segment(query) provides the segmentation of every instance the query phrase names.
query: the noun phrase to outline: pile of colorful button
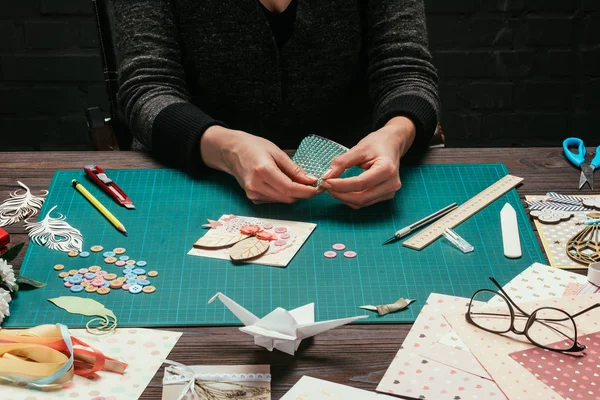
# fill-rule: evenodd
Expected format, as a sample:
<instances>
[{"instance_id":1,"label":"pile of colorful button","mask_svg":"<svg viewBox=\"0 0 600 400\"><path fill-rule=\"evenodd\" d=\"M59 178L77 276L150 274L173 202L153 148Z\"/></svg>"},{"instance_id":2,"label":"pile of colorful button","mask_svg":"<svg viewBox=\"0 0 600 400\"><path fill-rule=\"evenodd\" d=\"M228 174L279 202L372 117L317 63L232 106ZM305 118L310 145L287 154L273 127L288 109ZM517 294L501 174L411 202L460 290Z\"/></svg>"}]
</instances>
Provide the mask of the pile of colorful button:
<instances>
[{"instance_id":1,"label":"pile of colorful button","mask_svg":"<svg viewBox=\"0 0 600 400\"><path fill-rule=\"evenodd\" d=\"M62 263L54 266L54 270L61 271L58 276L64 281L64 286L72 292L77 293L84 291L90 293L97 293L101 295L105 295L111 292L111 289L121 289L133 294L137 294L142 292L147 294L154 293L156 289L147 278L159 276L157 271L145 271L148 262L132 260L129 256L125 255L127 249L120 247L110 251L106 251L102 255L106 264L113 264L118 267L124 267L122 271L123 276L119 277L114 273L110 273L104 270L100 266L94 265L87 268L75 269L64 271L65 267ZM80 252L72 251L67 254L71 257L89 258L90 252L84 251ZM96 245L90 248L91 252L98 253L105 249L102 246Z\"/></svg>"},{"instance_id":2,"label":"pile of colorful button","mask_svg":"<svg viewBox=\"0 0 600 400\"><path fill-rule=\"evenodd\" d=\"M327 258L333 258L337 257L337 253L336 251L342 251L346 249L345 245L341 243L337 243L331 246L334 251L330 250L324 252L324 256ZM347 258L355 258L357 255L357 253L353 251L346 251L342 254Z\"/></svg>"}]
</instances>

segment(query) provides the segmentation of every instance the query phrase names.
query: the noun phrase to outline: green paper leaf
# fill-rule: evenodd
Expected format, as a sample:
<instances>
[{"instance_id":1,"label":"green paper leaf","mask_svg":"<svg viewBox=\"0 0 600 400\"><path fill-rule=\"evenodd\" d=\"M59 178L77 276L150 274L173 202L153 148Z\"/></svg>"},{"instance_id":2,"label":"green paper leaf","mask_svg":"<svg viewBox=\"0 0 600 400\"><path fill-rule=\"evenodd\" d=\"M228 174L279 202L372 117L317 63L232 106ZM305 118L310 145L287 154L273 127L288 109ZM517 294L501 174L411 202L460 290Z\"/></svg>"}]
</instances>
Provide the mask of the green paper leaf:
<instances>
[{"instance_id":1,"label":"green paper leaf","mask_svg":"<svg viewBox=\"0 0 600 400\"><path fill-rule=\"evenodd\" d=\"M31 279L23 276L17 275L16 280L18 284L22 285L26 285L35 288L41 288L46 286L47 284L42 282Z\"/></svg>"},{"instance_id":2,"label":"green paper leaf","mask_svg":"<svg viewBox=\"0 0 600 400\"><path fill-rule=\"evenodd\" d=\"M47 300L50 302L72 314L79 314L89 316L94 316L105 317L109 316L116 320L116 317L112 311L108 309L102 304L92 299L72 296L63 296Z\"/></svg>"},{"instance_id":3,"label":"green paper leaf","mask_svg":"<svg viewBox=\"0 0 600 400\"><path fill-rule=\"evenodd\" d=\"M9 263L15 259L18 255L24 245L24 243L20 243L15 245L6 251L4 254L0 255L0 258L4 259L7 263Z\"/></svg>"}]
</instances>

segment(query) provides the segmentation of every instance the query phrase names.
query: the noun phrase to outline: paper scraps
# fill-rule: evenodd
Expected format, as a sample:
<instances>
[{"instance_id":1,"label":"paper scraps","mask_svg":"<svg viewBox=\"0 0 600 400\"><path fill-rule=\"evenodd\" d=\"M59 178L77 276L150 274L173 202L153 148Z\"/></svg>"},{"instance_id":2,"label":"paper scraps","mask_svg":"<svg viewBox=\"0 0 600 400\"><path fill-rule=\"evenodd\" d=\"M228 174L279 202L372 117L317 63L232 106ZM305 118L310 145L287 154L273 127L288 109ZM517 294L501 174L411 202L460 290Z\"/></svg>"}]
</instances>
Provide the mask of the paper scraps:
<instances>
[{"instance_id":1,"label":"paper scraps","mask_svg":"<svg viewBox=\"0 0 600 400\"><path fill-rule=\"evenodd\" d=\"M526 202L529 210L541 210L548 209L560 211L591 211L592 207L588 207L582 202L589 196L575 196L558 194L553 192L549 192L544 196L534 196L537 198L531 198L527 197Z\"/></svg>"},{"instance_id":2,"label":"paper scraps","mask_svg":"<svg viewBox=\"0 0 600 400\"><path fill-rule=\"evenodd\" d=\"M5 383L16 384L46 391L62 389L74 379L74 374L91 378L96 372L103 370L123 374L127 368L127 364L106 356L99 350L71 336L66 326L59 324L55 325L41 325L33 328L22 330L0 330L0 379Z\"/></svg>"},{"instance_id":3,"label":"paper scraps","mask_svg":"<svg viewBox=\"0 0 600 400\"><path fill-rule=\"evenodd\" d=\"M303 376L280 400L365 400L394 399L393 397L375 393L360 389L315 378L308 376Z\"/></svg>"},{"instance_id":4,"label":"paper scraps","mask_svg":"<svg viewBox=\"0 0 600 400\"><path fill-rule=\"evenodd\" d=\"M600 196L592 196L594 197L589 197L585 199L583 199L583 204L587 207L596 209L600 210Z\"/></svg>"},{"instance_id":5,"label":"paper scraps","mask_svg":"<svg viewBox=\"0 0 600 400\"><path fill-rule=\"evenodd\" d=\"M21 400L25 399L52 400L78 399L83 400L103 399L110 400L126 400L139 399L146 387L151 381L181 336L181 332L175 332L162 330L135 328L118 328L111 335L97 336L90 334L84 329L70 329L71 337L85 342L105 354L113 355L127 362L128 367L122 375L104 370L99 371L90 377L74 376L70 385L63 387L59 391L49 392L33 392L26 388L11 386L0 386L0 400Z\"/></svg>"},{"instance_id":6,"label":"paper scraps","mask_svg":"<svg viewBox=\"0 0 600 400\"><path fill-rule=\"evenodd\" d=\"M165 370L163 381L163 387L162 400L179 400L190 397L201 400L233 400L237 399L258 400L271 400L271 394L270 381L271 383L270 365L211 366L187 366L173 361L165 360L165 364L170 364Z\"/></svg>"},{"instance_id":7,"label":"paper scraps","mask_svg":"<svg viewBox=\"0 0 600 400\"><path fill-rule=\"evenodd\" d=\"M42 196L37 196L33 195L28 187L18 180L17 183L24 188L24 192L21 194L22 188L10 193L10 198L4 201L0 206L0 227L10 225L32 216L36 215L42 206L48 191L44 190Z\"/></svg>"},{"instance_id":8,"label":"paper scraps","mask_svg":"<svg viewBox=\"0 0 600 400\"><path fill-rule=\"evenodd\" d=\"M555 210L547 208L542 210L533 210L529 212L531 216L538 219L542 223L553 224L568 220L574 216L572 212L563 211L559 210Z\"/></svg>"},{"instance_id":9,"label":"paper scraps","mask_svg":"<svg viewBox=\"0 0 600 400\"><path fill-rule=\"evenodd\" d=\"M25 227L29 234L33 242L43 247L47 247L54 250L58 250L63 252L76 251L81 252L83 243L83 238L80 231L74 228L65 221L66 217L58 212L59 217L54 218L49 215L58 207L54 206L49 211L44 218L38 222L26 222Z\"/></svg>"},{"instance_id":10,"label":"paper scraps","mask_svg":"<svg viewBox=\"0 0 600 400\"><path fill-rule=\"evenodd\" d=\"M105 307L104 305L92 299L72 296L62 296L57 298L47 299L52 303L58 307L63 309L68 312L74 314L78 314L95 317L86 323L86 330L90 333L98 335L101 335L109 333L115 330L117 326L117 318L113 312ZM93 326L94 322L99 324L97 326Z\"/></svg>"},{"instance_id":11,"label":"paper scraps","mask_svg":"<svg viewBox=\"0 0 600 400\"><path fill-rule=\"evenodd\" d=\"M314 302L290 311L278 307L263 318L259 318L222 293L218 293L208 301L209 304L218 299L237 316L245 326L239 330L255 337L255 344L265 348L270 351L277 349L288 354L293 355L298 348L302 340L337 327L348 324L356 320L369 317L367 316L358 316L334 320L315 322L314 315Z\"/></svg>"},{"instance_id":12,"label":"paper scraps","mask_svg":"<svg viewBox=\"0 0 600 400\"><path fill-rule=\"evenodd\" d=\"M225 214L220 217L218 221L209 220L208 224L209 229L204 236L199 239L188 253L190 255L260 264L273 266L284 267L289 263L315 228L315 224L291 221L263 219Z\"/></svg>"},{"instance_id":13,"label":"paper scraps","mask_svg":"<svg viewBox=\"0 0 600 400\"><path fill-rule=\"evenodd\" d=\"M407 299L401 298L392 304L378 305L377 306L369 305L360 306L359 308L372 311L376 311L381 316L401 310L405 308L410 304L416 300L412 299Z\"/></svg>"}]
</instances>

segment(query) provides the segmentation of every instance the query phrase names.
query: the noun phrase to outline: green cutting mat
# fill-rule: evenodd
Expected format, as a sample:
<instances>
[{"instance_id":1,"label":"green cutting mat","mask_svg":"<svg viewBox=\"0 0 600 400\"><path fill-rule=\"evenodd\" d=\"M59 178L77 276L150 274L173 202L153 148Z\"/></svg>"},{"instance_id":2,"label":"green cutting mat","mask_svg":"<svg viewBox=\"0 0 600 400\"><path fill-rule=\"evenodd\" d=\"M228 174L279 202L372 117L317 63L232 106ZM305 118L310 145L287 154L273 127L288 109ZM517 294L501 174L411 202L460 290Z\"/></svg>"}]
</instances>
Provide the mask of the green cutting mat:
<instances>
[{"instance_id":1,"label":"green cutting mat","mask_svg":"<svg viewBox=\"0 0 600 400\"><path fill-rule=\"evenodd\" d=\"M475 252L464 255L442 238L420 252L403 247L400 242L385 246L380 244L397 230L453 202L462 203L505 175L507 171L504 165L429 165L402 168L403 187L394 201L354 212L327 195L289 205L252 205L231 177L219 174L203 181L195 181L174 170L113 170L107 172L134 200L137 210L129 211L119 206L85 178L82 171L60 171L55 174L41 216L55 204L73 226L81 230L84 238L84 250L100 243L107 250L124 246L131 259L148 261L147 270L159 270L159 276L151 279L158 290L153 294L133 295L118 289L105 296L80 292L77 296L90 297L102 302L118 316L120 326L229 325L240 323L220 302L207 305L207 301L219 290L261 317L280 305L288 310L314 301L317 321L366 314L371 315L362 323L413 322L430 292L469 297L478 289L492 287L487 277L494 276L503 284L534 262L545 262L515 189L454 229L475 247ZM239 215L313 222L318 226L286 269L251 264L234 265L228 261L190 256L186 254L196 240L206 232L201 225L226 213ZM21 271L24 276L49 283L47 287L32 291L20 291L11 305L11 316L4 322L4 327L26 327L50 323L63 323L71 327L83 326L89 318L71 315L53 306L46 299L73 293L64 287L52 265L63 263L68 271L96 264L111 272L120 272L120 268L102 263L102 253L94 253L88 258L76 258L32 244L28 249ZM522 259L510 260L503 256L499 212L507 200L517 209L523 252ZM69 183L76 177L121 220L129 231L126 238L104 219ZM359 305L391 303L401 297L418 299L407 310L382 317L360 309ZM355 260L340 256L328 260L322 254L338 241L357 253Z\"/></svg>"}]
</instances>

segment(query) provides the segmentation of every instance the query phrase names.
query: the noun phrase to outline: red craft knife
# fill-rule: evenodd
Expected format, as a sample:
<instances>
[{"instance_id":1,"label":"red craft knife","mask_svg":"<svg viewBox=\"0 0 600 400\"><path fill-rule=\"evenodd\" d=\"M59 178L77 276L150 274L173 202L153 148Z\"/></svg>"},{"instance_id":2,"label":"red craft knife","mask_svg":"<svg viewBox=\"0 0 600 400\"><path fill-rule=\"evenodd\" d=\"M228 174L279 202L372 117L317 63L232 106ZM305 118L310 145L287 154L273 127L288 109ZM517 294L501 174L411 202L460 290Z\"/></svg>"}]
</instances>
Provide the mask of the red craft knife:
<instances>
[{"instance_id":1,"label":"red craft knife","mask_svg":"<svg viewBox=\"0 0 600 400\"><path fill-rule=\"evenodd\" d=\"M8 245L10 241L10 237L8 233L4 229L0 228L0 255L2 254L8 250L7 245Z\"/></svg>"},{"instance_id":2,"label":"red craft knife","mask_svg":"<svg viewBox=\"0 0 600 400\"><path fill-rule=\"evenodd\" d=\"M114 181L110 179L102 169L96 165L88 165L83 168L85 172L91 180L99 186L116 201L123 206L129 209L135 209L133 202L127 195Z\"/></svg>"}]
</instances>

